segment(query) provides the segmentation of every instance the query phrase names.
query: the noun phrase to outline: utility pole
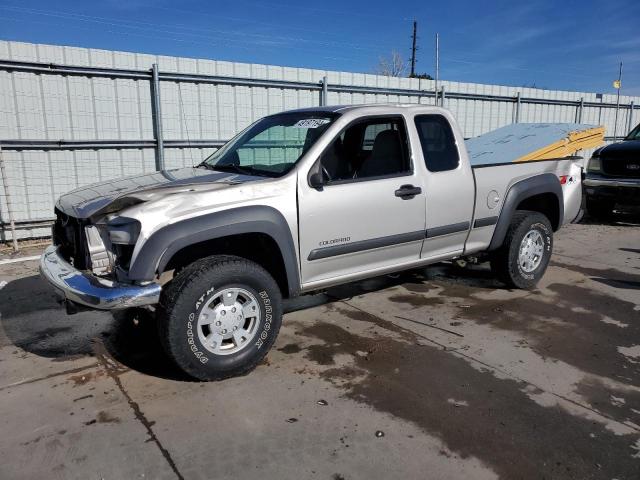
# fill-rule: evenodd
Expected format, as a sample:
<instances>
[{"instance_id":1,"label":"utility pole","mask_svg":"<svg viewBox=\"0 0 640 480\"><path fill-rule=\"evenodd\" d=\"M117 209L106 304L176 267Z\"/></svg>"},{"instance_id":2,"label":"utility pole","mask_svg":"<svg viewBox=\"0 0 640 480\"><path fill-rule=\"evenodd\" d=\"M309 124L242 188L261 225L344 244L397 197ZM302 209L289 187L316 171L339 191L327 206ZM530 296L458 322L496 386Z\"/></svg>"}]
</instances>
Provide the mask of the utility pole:
<instances>
[{"instance_id":1,"label":"utility pole","mask_svg":"<svg viewBox=\"0 0 640 480\"><path fill-rule=\"evenodd\" d=\"M439 33L436 33L435 59L435 102L437 106L438 100L438 92L439 70Z\"/></svg>"},{"instance_id":2,"label":"utility pole","mask_svg":"<svg viewBox=\"0 0 640 480\"><path fill-rule=\"evenodd\" d=\"M413 78L415 77L415 71L416 55L417 45L416 47L417 39L417 21L414 20L413 23L412 47L411 60L411 66L410 77Z\"/></svg>"},{"instance_id":3,"label":"utility pole","mask_svg":"<svg viewBox=\"0 0 640 480\"><path fill-rule=\"evenodd\" d=\"M616 140L617 134L617 126L619 110L620 102L621 79L622 75L623 64L622 60L619 65L619 76L616 84L614 81L614 85L617 89L617 98L615 115L614 132L614 141Z\"/></svg>"}]
</instances>

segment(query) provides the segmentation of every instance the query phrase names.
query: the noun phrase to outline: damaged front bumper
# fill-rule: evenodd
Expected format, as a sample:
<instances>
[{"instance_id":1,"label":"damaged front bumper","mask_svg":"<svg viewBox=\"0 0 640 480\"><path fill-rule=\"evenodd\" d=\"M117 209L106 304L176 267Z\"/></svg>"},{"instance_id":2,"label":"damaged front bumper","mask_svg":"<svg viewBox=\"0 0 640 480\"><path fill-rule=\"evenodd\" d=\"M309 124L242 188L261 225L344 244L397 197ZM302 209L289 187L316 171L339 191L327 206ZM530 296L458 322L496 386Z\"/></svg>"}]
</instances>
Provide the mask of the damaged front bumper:
<instances>
[{"instance_id":1,"label":"damaged front bumper","mask_svg":"<svg viewBox=\"0 0 640 480\"><path fill-rule=\"evenodd\" d=\"M91 309L104 310L114 310L155 304L159 302L161 287L157 282L146 285L127 284L106 279L76 269L61 256L56 246L49 246L40 258L40 270L41 274L67 302L68 311L70 310L68 302Z\"/></svg>"}]
</instances>

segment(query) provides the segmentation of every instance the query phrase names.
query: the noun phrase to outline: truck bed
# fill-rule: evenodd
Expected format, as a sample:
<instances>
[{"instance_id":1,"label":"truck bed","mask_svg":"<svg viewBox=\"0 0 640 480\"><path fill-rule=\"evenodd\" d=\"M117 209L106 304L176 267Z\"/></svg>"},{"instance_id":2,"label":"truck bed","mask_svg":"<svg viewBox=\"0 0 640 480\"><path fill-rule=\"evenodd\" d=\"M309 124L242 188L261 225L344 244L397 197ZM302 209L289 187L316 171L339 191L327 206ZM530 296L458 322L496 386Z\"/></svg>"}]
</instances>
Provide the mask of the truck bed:
<instances>
[{"instance_id":1,"label":"truck bed","mask_svg":"<svg viewBox=\"0 0 640 480\"><path fill-rule=\"evenodd\" d=\"M579 150L597 147L604 142L604 128L591 125L570 123L566 124L555 123L551 124L518 123L503 127L464 141L469 155L470 162L473 167L562 158L572 155Z\"/></svg>"},{"instance_id":2,"label":"truck bed","mask_svg":"<svg viewBox=\"0 0 640 480\"><path fill-rule=\"evenodd\" d=\"M474 212L474 219L485 219L499 216L507 193L512 185L520 181L533 176L548 173L555 175L560 179L564 176L564 184L561 179L564 202L564 213L563 224L570 223L574 221L580 212L582 197L581 181L582 167L576 157L520 162L490 163L472 166L472 170L476 183L476 202ZM494 225L483 228L475 228L471 230L465 246L465 253L469 254L477 251L484 250L490 242L494 231ZM493 200L497 197L498 201Z\"/></svg>"}]
</instances>

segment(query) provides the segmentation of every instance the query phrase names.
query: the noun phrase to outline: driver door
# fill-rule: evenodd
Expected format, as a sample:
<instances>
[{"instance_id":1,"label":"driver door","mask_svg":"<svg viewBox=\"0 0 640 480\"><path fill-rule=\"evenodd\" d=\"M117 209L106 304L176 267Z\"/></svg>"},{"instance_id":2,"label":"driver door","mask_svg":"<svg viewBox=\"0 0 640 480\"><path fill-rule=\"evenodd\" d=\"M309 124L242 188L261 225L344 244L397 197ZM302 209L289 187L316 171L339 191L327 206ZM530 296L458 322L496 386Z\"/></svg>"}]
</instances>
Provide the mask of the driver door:
<instances>
[{"instance_id":1,"label":"driver door","mask_svg":"<svg viewBox=\"0 0 640 480\"><path fill-rule=\"evenodd\" d=\"M306 175L299 176L299 218L301 273L303 288L312 288L341 280L354 279L376 271L383 271L417 261L419 257L425 235L425 219L426 207L422 181L413 168L404 117L395 115L360 119L347 126L333 141L320 157L324 180L320 188L312 188Z\"/></svg>"}]
</instances>

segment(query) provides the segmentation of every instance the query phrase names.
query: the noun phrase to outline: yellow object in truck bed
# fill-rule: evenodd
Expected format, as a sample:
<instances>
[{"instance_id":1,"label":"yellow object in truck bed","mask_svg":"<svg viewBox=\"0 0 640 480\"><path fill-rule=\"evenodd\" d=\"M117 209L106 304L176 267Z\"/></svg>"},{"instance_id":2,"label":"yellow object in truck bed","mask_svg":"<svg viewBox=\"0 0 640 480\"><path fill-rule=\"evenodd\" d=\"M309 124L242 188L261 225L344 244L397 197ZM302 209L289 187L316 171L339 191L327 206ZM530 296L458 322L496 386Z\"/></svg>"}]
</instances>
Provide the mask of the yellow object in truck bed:
<instances>
[{"instance_id":1,"label":"yellow object in truck bed","mask_svg":"<svg viewBox=\"0 0 640 480\"><path fill-rule=\"evenodd\" d=\"M600 126L589 129L569 132L568 136L556 142L515 160L517 162L521 162L533 160L538 160L560 158L572 155L579 150L594 148L600 146L604 141L604 136L605 130L603 126Z\"/></svg>"},{"instance_id":2,"label":"yellow object in truck bed","mask_svg":"<svg viewBox=\"0 0 640 480\"><path fill-rule=\"evenodd\" d=\"M603 126L598 126L579 124L530 124L519 123L506 126L471 139L465 142L472 165L496 164L554 159L566 157L574 154L580 150L594 148L603 144L605 130Z\"/></svg>"}]
</instances>

